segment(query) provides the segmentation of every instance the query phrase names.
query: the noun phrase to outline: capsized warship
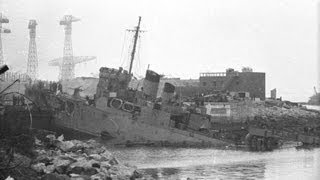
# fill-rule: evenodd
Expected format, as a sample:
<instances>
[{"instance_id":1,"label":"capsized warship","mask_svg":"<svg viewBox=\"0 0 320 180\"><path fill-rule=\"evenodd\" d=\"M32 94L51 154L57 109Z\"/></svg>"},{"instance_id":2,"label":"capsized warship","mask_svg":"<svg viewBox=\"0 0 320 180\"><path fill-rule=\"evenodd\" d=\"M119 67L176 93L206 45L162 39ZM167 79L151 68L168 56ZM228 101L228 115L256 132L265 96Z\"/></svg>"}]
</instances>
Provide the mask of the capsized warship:
<instances>
[{"instance_id":1,"label":"capsized warship","mask_svg":"<svg viewBox=\"0 0 320 180\"><path fill-rule=\"evenodd\" d=\"M125 70L102 67L100 69L99 80L93 101L80 97L80 88L76 88L73 95L48 91L44 96L49 107L54 110L54 117L53 124L58 127L67 128L93 135L100 136L114 144L133 145L150 145L173 146L214 146L216 147L229 145L230 143L214 138L214 134L209 131L210 117L199 113L191 113L185 110L178 101L174 94L175 88L172 84L168 83L165 84L160 98L156 98L160 80L160 75L148 69L141 90L127 88L132 76Z\"/></svg>"},{"instance_id":2,"label":"capsized warship","mask_svg":"<svg viewBox=\"0 0 320 180\"><path fill-rule=\"evenodd\" d=\"M174 96L175 88L172 84L165 84L161 98L156 98L160 80L160 75L153 71L147 69L145 78L143 82L143 87L139 90L127 87L132 77L132 66L135 55L136 46L139 35L141 17L139 17L138 26L131 32L134 32L134 42L131 57L129 72L121 68L117 69L104 67L100 68L99 79L94 97L95 100L85 99L80 96L80 87L74 89L73 95L69 95L65 93L56 93L56 87L48 91L43 91L36 93L32 93L40 88L34 88L30 91L31 97L38 93L35 98L42 102L54 112L53 124L58 127L67 128L101 137L111 143L130 145L172 145L177 146L181 145L192 146L224 146L230 144L225 141L215 138L214 132L210 132L210 116L199 113L192 113L184 109Z\"/></svg>"}]
</instances>

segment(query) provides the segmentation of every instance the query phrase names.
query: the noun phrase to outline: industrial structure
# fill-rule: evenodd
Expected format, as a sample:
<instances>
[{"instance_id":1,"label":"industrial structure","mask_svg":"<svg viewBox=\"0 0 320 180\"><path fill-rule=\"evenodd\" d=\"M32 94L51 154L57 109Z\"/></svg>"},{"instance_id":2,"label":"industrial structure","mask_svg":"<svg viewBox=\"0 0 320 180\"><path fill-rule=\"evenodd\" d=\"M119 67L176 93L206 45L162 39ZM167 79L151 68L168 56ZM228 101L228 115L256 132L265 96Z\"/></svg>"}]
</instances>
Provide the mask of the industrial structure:
<instances>
[{"instance_id":1,"label":"industrial structure","mask_svg":"<svg viewBox=\"0 0 320 180\"><path fill-rule=\"evenodd\" d=\"M79 56L77 57L73 56L72 41L72 23L75 22L80 21L80 19L75 17L71 15L65 15L60 21L60 25L64 25L65 34L64 45L63 56L62 58L58 58L51 61L49 63L50 66L58 66L60 69L59 79L64 81L65 80L69 80L74 78L75 77L74 68L75 70L75 65L79 63L85 62L96 59L96 57L92 56Z\"/></svg>"},{"instance_id":2,"label":"industrial structure","mask_svg":"<svg viewBox=\"0 0 320 180\"><path fill-rule=\"evenodd\" d=\"M28 27L30 36L29 47L28 57L27 66L27 75L28 75L30 79L34 80L37 79L38 71L38 65L37 48L35 39L36 35L36 28L37 24L36 20L30 20L29 23Z\"/></svg>"},{"instance_id":3,"label":"industrial structure","mask_svg":"<svg viewBox=\"0 0 320 180\"><path fill-rule=\"evenodd\" d=\"M2 41L1 34L4 33L11 33L11 30L4 28L2 26L3 23L9 23L9 19L6 17L1 13L0 14L0 65L3 65L4 63L3 50L2 45Z\"/></svg>"},{"instance_id":4,"label":"industrial structure","mask_svg":"<svg viewBox=\"0 0 320 180\"><path fill-rule=\"evenodd\" d=\"M241 98L249 98L254 99L258 98L261 100L265 100L265 73L253 72L251 68L243 68L241 73L233 69L229 68L224 72L204 73L200 73L200 79L199 77L200 85L199 83L200 89L210 91L229 92L235 94Z\"/></svg>"}]
</instances>

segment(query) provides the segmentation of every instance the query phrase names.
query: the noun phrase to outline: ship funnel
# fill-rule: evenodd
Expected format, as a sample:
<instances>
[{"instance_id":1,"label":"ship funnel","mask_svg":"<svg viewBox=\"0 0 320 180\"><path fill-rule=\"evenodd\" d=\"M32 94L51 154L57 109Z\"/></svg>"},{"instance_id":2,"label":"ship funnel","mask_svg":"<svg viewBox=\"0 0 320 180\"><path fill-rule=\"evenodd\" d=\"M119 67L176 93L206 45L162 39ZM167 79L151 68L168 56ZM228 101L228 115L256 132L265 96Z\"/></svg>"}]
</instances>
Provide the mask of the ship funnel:
<instances>
[{"instance_id":1,"label":"ship funnel","mask_svg":"<svg viewBox=\"0 0 320 180\"><path fill-rule=\"evenodd\" d=\"M149 70L147 70L145 78L143 82L143 88L144 94L148 95L149 96L153 99L156 99L157 95L158 88L160 80L160 75L153 71Z\"/></svg>"},{"instance_id":2,"label":"ship funnel","mask_svg":"<svg viewBox=\"0 0 320 180\"><path fill-rule=\"evenodd\" d=\"M175 88L175 86L173 84L169 83L166 82L164 85L163 91L161 96L162 100L163 103L167 103L171 101L169 100L172 100L174 96Z\"/></svg>"}]
</instances>

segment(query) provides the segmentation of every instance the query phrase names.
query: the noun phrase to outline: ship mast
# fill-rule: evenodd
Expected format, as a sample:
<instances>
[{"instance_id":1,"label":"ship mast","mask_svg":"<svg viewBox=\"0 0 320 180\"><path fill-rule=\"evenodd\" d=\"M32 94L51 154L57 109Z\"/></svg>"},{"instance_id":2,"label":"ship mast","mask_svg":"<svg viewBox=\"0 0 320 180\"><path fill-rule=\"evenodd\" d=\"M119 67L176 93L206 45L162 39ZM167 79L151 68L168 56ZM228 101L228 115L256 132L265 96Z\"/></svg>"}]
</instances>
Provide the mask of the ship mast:
<instances>
[{"instance_id":1,"label":"ship mast","mask_svg":"<svg viewBox=\"0 0 320 180\"><path fill-rule=\"evenodd\" d=\"M139 16L138 26L134 28L136 29L132 30L127 30L130 31L136 32L135 33L134 37L134 41L133 48L131 54L131 58L129 70L129 74L131 75L133 63L134 58L136 49L137 41L137 40L139 37L140 28L141 16Z\"/></svg>"}]
</instances>

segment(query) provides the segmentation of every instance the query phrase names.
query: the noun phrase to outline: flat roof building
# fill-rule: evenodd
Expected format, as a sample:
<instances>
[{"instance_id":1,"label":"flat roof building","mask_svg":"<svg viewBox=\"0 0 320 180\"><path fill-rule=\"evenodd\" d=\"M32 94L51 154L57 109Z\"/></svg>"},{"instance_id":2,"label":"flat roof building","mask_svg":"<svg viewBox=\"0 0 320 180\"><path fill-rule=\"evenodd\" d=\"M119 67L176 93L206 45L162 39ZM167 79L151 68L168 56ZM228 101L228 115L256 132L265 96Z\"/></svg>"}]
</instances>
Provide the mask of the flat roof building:
<instances>
[{"instance_id":1,"label":"flat roof building","mask_svg":"<svg viewBox=\"0 0 320 180\"><path fill-rule=\"evenodd\" d=\"M253 72L251 68L242 68L242 72L234 71L235 70L230 68L223 72L216 72L200 73L200 77L199 79L200 83L199 85L201 89L205 89L207 92L210 91L236 92L240 95L246 97L248 96L253 99L255 98L259 98L264 101L265 97L265 73L257 72Z\"/></svg>"}]
</instances>

